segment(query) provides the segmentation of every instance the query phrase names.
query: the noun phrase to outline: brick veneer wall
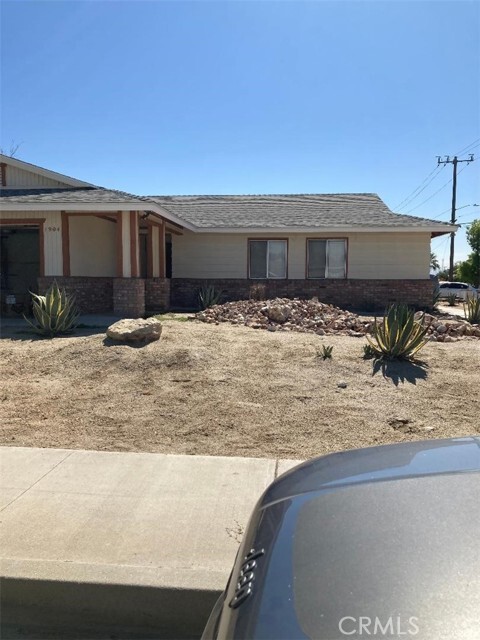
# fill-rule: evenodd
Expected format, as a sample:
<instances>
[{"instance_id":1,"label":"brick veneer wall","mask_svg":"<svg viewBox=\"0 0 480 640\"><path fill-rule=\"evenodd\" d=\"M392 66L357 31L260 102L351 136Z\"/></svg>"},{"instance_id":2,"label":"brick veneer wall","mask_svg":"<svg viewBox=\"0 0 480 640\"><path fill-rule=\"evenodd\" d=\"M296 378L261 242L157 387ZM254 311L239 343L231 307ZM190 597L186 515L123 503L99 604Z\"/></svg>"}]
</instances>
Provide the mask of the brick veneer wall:
<instances>
[{"instance_id":1,"label":"brick veneer wall","mask_svg":"<svg viewBox=\"0 0 480 640\"><path fill-rule=\"evenodd\" d=\"M166 278L149 278L145 280L145 305L146 313L149 314L159 313L167 311L170 307L170 280Z\"/></svg>"},{"instance_id":2,"label":"brick veneer wall","mask_svg":"<svg viewBox=\"0 0 480 640\"><path fill-rule=\"evenodd\" d=\"M137 318L145 315L145 280L140 278L113 278L113 310L115 314L127 318Z\"/></svg>"},{"instance_id":3,"label":"brick veneer wall","mask_svg":"<svg viewBox=\"0 0 480 640\"><path fill-rule=\"evenodd\" d=\"M318 297L320 301L350 308L384 308L388 303L401 302L420 308L432 305L433 289L433 281L429 279L415 280L359 280L355 279L339 280L280 280L258 281L243 279L188 279L172 278L171 283L171 303L174 307L194 308L198 306L198 291L204 284L211 284L224 292L226 301L251 298L251 286L258 284L265 284L266 298L283 297Z\"/></svg>"},{"instance_id":4,"label":"brick veneer wall","mask_svg":"<svg viewBox=\"0 0 480 640\"><path fill-rule=\"evenodd\" d=\"M138 278L78 277L47 276L38 278L39 293L44 293L54 280L70 294L74 294L81 313L113 313L125 317L141 317L148 313L157 313L167 311L170 306L170 280L165 278L156 278L142 279Z\"/></svg>"},{"instance_id":5,"label":"brick veneer wall","mask_svg":"<svg viewBox=\"0 0 480 640\"><path fill-rule=\"evenodd\" d=\"M113 279L108 277L76 277L46 276L38 278L38 288L40 293L43 294L55 279L60 288L65 288L66 293L75 295L77 305L82 313L113 313Z\"/></svg>"}]
</instances>

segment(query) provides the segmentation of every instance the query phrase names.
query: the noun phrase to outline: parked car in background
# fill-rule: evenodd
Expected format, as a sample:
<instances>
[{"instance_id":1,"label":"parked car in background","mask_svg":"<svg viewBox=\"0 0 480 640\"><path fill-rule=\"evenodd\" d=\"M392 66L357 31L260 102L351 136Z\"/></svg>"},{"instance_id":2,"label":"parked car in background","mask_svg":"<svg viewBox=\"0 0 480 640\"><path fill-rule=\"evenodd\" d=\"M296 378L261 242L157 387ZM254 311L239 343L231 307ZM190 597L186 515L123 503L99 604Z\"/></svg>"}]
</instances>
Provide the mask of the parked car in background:
<instances>
[{"instance_id":1,"label":"parked car in background","mask_svg":"<svg viewBox=\"0 0 480 640\"><path fill-rule=\"evenodd\" d=\"M203 640L342 640L367 636L382 638L418 637L424 640L471 640L479 638L480 584L480 437L460 438L407 443L346 451L311 460L282 475L268 488L257 504L243 538L227 588L215 606L202 636Z\"/></svg>"},{"instance_id":2,"label":"parked car in background","mask_svg":"<svg viewBox=\"0 0 480 640\"><path fill-rule=\"evenodd\" d=\"M479 296L478 290L471 285L467 283L459 282L450 282L439 282L439 289L440 298L445 298L453 294L458 298L464 300L469 296L475 298Z\"/></svg>"}]
</instances>

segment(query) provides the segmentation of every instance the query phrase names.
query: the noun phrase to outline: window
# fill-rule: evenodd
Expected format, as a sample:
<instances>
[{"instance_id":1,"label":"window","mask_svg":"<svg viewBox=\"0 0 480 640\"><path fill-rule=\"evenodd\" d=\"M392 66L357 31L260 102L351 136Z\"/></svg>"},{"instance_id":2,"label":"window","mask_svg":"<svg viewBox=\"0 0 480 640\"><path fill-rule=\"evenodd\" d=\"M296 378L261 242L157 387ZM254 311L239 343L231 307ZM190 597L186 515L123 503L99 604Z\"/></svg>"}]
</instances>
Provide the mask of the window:
<instances>
[{"instance_id":1,"label":"window","mask_svg":"<svg viewBox=\"0 0 480 640\"><path fill-rule=\"evenodd\" d=\"M257 279L278 278L282 279L287 277L287 240L249 240L249 277L253 279Z\"/></svg>"},{"instance_id":2,"label":"window","mask_svg":"<svg viewBox=\"0 0 480 640\"><path fill-rule=\"evenodd\" d=\"M307 278L311 279L328 278L346 278L346 240L340 239L325 240L315 239L309 239L307 242Z\"/></svg>"}]
</instances>

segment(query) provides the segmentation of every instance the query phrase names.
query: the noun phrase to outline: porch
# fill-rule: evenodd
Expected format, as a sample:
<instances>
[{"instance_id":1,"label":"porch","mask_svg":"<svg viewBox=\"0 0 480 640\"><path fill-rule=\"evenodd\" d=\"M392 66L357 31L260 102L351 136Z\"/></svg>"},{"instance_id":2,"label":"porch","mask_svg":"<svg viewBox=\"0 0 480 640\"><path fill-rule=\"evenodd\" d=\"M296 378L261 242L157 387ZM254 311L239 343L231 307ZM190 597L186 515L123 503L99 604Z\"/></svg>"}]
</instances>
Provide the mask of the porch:
<instances>
[{"instance_id":1,"label":"porch","mask_svg":"<svg viewBox=\"0 0 480 640\"><path fill-rule=\"evenodd\" d=\"M30 301L30 291L44 292L54 280L75 296L81 312L114 314L125 317L142 315L168 310L170 302L171 247L171 234L182 233L179 228L157 215L142 211L92 212L29 212L3 212L1 223L2 259L1 307L3 315L16 315L27 311Z\"/></svg>"}]
</instances>

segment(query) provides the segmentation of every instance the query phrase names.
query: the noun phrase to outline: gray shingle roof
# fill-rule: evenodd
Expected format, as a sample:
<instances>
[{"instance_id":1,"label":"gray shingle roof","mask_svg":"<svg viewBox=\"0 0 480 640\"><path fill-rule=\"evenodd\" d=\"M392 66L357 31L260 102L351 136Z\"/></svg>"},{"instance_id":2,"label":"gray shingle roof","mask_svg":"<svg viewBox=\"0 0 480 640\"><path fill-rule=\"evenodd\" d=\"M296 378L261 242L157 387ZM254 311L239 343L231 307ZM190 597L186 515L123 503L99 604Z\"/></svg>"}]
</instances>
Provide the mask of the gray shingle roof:
<instances>
[{"instance_id":1,"label":"gray shingle roof","mask_svg":"<svg viewBox=\"0 0 480 640\"><path fill-rule=\"evenodd\" d=\"M0 202L3 209L8 209L8 204L77 205L80 210L82 204L111 204L120 206L125 203L138 202L142 210L148 210L154 202L166 212L199 229L286 229L351 227L349 228L380 227L391 228L414 227L423 228L437 226L445 231L446 223L405 215L393 213L377 195L368 193L336 194L258 195L203 195L181 196L137 196L122 191L105 189L100 187L77 187L79 188L0 189Z\"/></svg>"},{"instance_id":2,"label":"gray shingle roof","mask_svg":"<svg viewBox=\"0 0 480 640\"><path fill-rule=\"evenodd\" d=\"M189 196L147 196L152 200L171 213L199 228L287 228L329 228L347 225L358 228L374 226L397 227L430 227L436 224L440 226L446 223L406 215L396 214L391 211L378 195L370 193L354 193L346 194L255 195L209 196L205 195Z\"/></svg>"},{"instance_id":3,"label":"gray shingle roof","mask_svg":"<svg viewBox=\"0 0 480 640\"><path fill-rule=\"evenodd\" d=\"M5 188L0 190L0 201L4 209L9 203L20 204L50 203L54 204L65 203L67 204L98 203L108 204L106 203L121 204L127 202L138 201L142 203L147 199L120 191L100 188L78 187L80 188L47 188L25 189L11 189Z\"/></svg>"}]
</instances>

